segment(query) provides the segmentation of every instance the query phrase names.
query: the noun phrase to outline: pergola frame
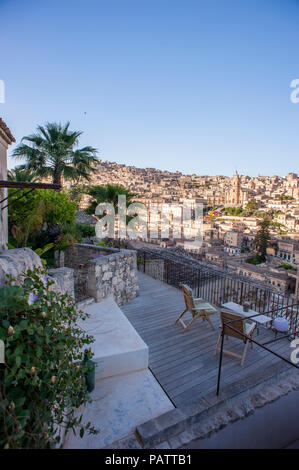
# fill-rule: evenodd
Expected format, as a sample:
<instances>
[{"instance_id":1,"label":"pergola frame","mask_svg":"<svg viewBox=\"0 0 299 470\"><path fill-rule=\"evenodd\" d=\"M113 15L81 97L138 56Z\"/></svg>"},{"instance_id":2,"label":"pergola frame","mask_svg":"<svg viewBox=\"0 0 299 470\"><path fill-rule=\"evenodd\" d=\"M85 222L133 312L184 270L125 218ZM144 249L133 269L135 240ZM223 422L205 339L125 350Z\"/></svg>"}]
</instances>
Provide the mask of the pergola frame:
<instances>
[{"instance_id":1,"label":"pergola frame","mask_svg":"<svg viewBox=\"0 0 299 470\"><path fill-rule=\"evenodd\" d=\"M21 182L15 181L0 180L0 188L18 188L17 190L0 201L0 205L19 192L24 189L30 189L24 193L13 201L14 202L24 197L28 194L36 189L49 189L59 191L63 188L60 184L48 183ZM7 208L10 204L9 203L3 207L1 207L1 211Z\"/></svg>"}]
</instances>

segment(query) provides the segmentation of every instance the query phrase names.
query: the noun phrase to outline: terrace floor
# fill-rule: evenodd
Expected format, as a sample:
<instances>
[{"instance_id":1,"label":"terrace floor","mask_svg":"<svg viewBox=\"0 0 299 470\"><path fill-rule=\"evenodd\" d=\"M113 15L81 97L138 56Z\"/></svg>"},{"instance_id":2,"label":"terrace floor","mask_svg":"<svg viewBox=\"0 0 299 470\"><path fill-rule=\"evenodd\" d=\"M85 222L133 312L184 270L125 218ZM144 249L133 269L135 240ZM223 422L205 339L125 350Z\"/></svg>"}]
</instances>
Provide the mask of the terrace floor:
<instances>
[{"instance_id":1,"label":"terrace floor","mask_svg":"<svg viewBox=\"0 0 299 470\"><path fill-rule=\"evenodd\" d=\"M184 300L180 290L156 280L139 272L140 296L121 307L123 311L149 348L149 366L152 372L175 406L201 398L210 393L216 391L219 353L215 357L213 353L219 333L219 314L214 314L211 318L216 330L212 331L208 323L197 320L190 329L183 333L180 324L174 324L177 317L184 309ZM254 344L253 351L249 347L244 366L240 366L240 360L224 353L223 358L220 395L230 398L275 376L279 373L291 368L285 362ZM268 346L289 360L291 351L290 342L285 338ZM231 337L227 343L225 339L225 347L239 354L243 353L243 342ZM260 327L259 334L254 336L257 341L263 342L273 338L273 332Z\"/></svg>"}]
</instances>

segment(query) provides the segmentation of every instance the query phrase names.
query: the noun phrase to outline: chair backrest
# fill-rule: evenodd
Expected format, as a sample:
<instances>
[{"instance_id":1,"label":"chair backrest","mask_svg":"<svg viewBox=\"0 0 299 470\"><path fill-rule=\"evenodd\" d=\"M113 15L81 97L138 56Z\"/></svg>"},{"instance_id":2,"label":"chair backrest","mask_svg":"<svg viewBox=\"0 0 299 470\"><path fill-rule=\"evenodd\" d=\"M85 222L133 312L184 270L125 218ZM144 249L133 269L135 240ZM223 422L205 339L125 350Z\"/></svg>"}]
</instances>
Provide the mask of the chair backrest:
<instances>
[{"instance_id":1,"label":"chair backrest","mask_svg":"<svg viewBox=\"0 0 299 470\"><path fill-rule=\"evenodd\" d=\"M192 290L188 285L184 284L181 285L184 297L185 304L187 309L193 314L194 312L195 306L193 298L193 294Z\"/></svg>"},{"instance_id":2,"label":"chair backrest","mask_svg":"<svg viewBox=\"0 0 299 470\"><path fill-rule=\"evenodd\" d=\"M239 333L238 332L233 330L228 327L225 328L225 335L226 335L238 338L244 340L244 337L240 334L241 333L245 333L244 324L244 317L241 315L227 311L228 310L221 310L220 315L221 322L221 326L223 326L223 323L228 323L233 320L235 321L230 325L234 328L234 329L239 331ZM236 321L234 320L239 320L240 321Z\"/></svg>"}]
</instances>

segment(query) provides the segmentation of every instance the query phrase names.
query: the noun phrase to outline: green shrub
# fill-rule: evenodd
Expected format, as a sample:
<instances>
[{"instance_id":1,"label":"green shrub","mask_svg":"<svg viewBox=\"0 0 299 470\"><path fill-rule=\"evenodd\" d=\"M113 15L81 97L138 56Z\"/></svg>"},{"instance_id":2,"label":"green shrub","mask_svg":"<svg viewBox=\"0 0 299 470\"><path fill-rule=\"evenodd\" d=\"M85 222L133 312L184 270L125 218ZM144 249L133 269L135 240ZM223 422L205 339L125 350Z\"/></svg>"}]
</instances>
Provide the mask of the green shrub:
<instances>
[{"instance_id":1,"label":"green shrub","mask_svg":"<svg viewBox=\"0 0 299 470\"><path fill-rule=\"evenodd\" d=\"M95 235L95 226L88 224L76 224L76 226L78 230L83 238L88 237L94 237Z\"/></svg>"},{"instance_id":2,"label":"green shrub","mask_svg":"<svg viewBox=\"0 0 299 470\"><path fill-rule=\"evenodd\" d=\"M78 319L85 319L87 315L76 311L72 299L67 295L58 294L49 289L50 284L43 271L27 271L22 287L8 285L0 289L0 339L5 343L5 366L0 372L0 448L48 448L59 442L57 431L61 428L79 430L81 437L87 429L91 433L97 432L89 424L85 426L81 424L81 419L75 415L75 411L84 401L89 400L84 375L89 369L81 363L84 353L83 348L91 343L94 339L77 326Z\"/></svg>"},{"instance_id":3,"label":"green shrub","mask_svg":"<svg viewBox=\"0 0 299 470\"><path fill-rule=\"evenodd\" d=\"M10 233L18 246L27 246L30 241L40 234L43 228L53 225L57 226L74 225L76 209L76 203L71 201L68 195L64 192L58 192L50 190L36 190L26 194L26 190L21 191L24 195L20 200L16 199L20 196L19 192L16 196L11 196L11 204L8 211ZM43 246L48 243L54 241L46 237L36 248ZM8 193L12 194L11 189Z\"/></svg>"},{"instance_id":4,"label":"green shrub","mask_svg":"<svg viewBox=\"0 0 299 470\"><path fill-rule=\"evenodd\" d=\"M297 269L293 266L289 264L285 263L282 264L278 267L281 268L282 268L286 270L292 270L297 271Z\"/></svg>"},{"instance_id":5,"label":"green shrub","mask_svg":"<svg viewBox=\"0 0 299 470\"><path fill-rule=\"evenodd\" d=\"M262 263L263 262L259 256L253 256L255 257L250 257L246 259L246 263L252 264L254 265L258 265Z\"/></svg>"}]
</instances>

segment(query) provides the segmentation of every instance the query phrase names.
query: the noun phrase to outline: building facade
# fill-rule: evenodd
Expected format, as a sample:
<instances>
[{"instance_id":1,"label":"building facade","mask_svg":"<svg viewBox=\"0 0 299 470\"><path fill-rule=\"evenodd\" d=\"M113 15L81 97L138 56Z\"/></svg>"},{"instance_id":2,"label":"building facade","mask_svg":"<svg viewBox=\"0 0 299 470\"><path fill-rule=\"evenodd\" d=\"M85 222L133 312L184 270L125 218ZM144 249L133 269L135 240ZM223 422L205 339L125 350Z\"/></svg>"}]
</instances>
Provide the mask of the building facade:
<instances>
[{"instance_id":1,"label":"building facade","mask_svg":"<svg viewBox=\"0 0 299 470\"><path fill-rule=\"evenodd\" d=\"M0 180L7 180L7 152L8 148L15 140L11 132L3 120L0 117ZM0 203L0 250L4 250L7 246L8 236L8 229L7 210L8 209L4 208L7 202L5 201L2 203ZM0 188L0 201L6 198L7 192L7 188Z\"/></svg>"}]
</instances>

